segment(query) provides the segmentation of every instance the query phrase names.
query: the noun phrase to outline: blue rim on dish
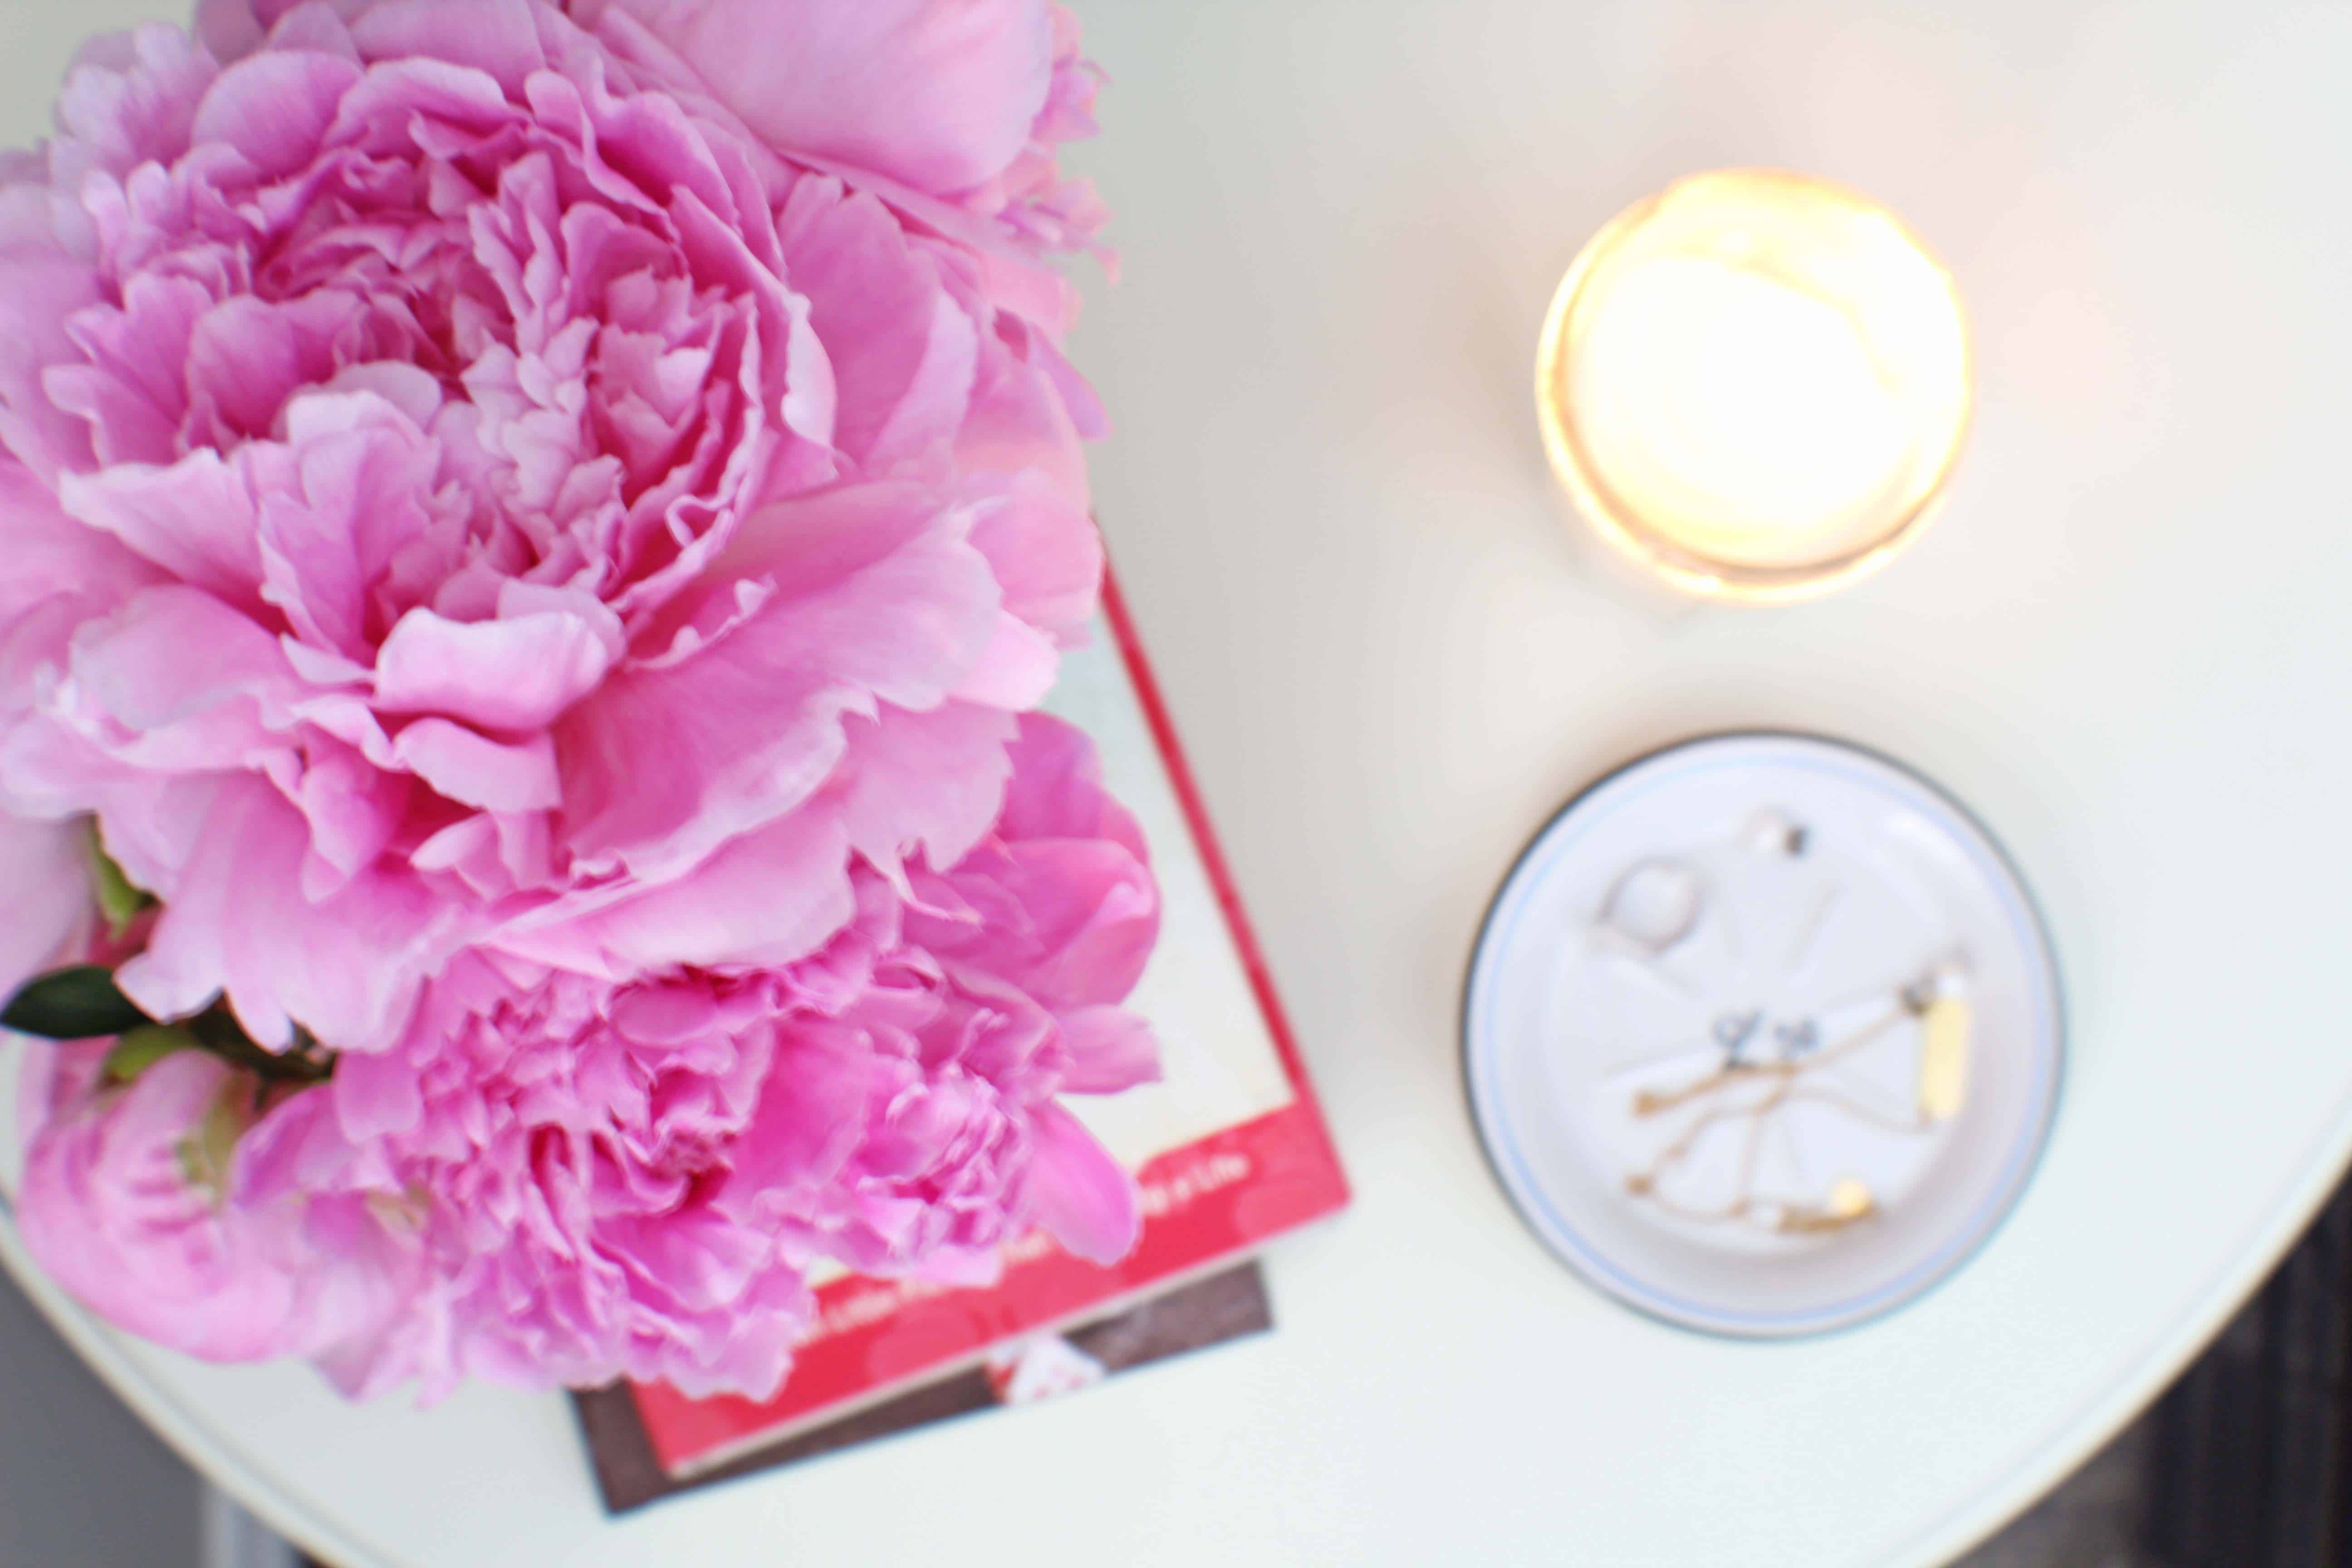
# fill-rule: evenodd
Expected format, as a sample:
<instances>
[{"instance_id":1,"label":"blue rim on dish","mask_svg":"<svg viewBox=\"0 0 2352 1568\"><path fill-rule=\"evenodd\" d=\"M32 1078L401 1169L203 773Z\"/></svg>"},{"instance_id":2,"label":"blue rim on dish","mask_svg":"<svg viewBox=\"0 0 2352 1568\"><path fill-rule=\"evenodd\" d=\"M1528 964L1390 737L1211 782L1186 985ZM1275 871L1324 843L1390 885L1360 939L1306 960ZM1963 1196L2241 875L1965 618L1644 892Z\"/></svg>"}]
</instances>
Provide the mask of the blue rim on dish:
<instances>
[{"instance_id":1,"label":"blue rim on dish","mask_svg":"<svg viewBox=\"0 0 2352 1568\"><path fill-rule=\"evenodd\" d=\"M1670 1326L1719 1337L1753 1340L1807 1337L1859 1326L1913 1302L1957 1272L1995 1234L2021 1196L2047 1143L2060 1096L2065 1051L2065 1010L2054 949L2040 911L2011 858L1979 820L1937 784L1878 752L1822 736L1782 731L1741 731L1698 737L1640 756L1595 781L1557 811L1517 858L1481 923L1465 984L1462 1028L1465 1091L1488 1164L1524 1223L1559 1261L1621 1303ZM2002 1156L2000 1172L1986 1197L1927 1257L1865 1291L1797 1311L1738 1310L1682 1298L1642 1279L1599 1249L1564 1218L1545 1194L1514 1137L1496 1075L1496 958L1565 852L1631 791L1664 783L1759 746L1797 750L1805 767L1832 773L1935 816L1994 890L2027 955L2034 1025L2032 1109Z\"/></svg>"}]
</instances>

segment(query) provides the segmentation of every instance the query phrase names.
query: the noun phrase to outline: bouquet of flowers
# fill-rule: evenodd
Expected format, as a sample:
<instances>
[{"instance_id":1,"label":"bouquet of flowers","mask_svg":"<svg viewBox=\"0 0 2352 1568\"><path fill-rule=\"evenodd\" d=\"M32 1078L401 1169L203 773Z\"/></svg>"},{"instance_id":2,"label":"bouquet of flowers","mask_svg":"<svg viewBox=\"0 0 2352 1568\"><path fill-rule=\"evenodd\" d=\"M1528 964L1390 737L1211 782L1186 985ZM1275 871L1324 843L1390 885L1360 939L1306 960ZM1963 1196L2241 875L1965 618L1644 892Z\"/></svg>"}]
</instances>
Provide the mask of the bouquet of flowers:
<instances>
[{"instance_id":1,"label":"bouquet of flowers","mask_svg":"<svg viewBox=\"0 0 2352 1568\"><path fill-rule=\"evenodd\" d=\"M1156 939L1160 902L1136 823L1105 794L1085 738L1034 710L1094 611L1101 568L1080 447L1101 416L1058 348L1076 300L1047 258L1092 246L1102 208L1055 165L1058 144L1090 132L1095 78L1068 20L1039 0L201 0L193 34L160 26L91 43L66 79L52 142L0 167L0 854L14 901L0 937L6 1026L52 1041L33 1050L19 1219L27 1247L79 1300L127 1329L215 1361L308 1357L353 1397L480 1376L523 1384L665 1379L688 1393L772 1393L809 1319L812 1266L982 1281L1003 1240L1038 1226L1082 1258L1120 1257L1137 1227L1132 1184L1061 1103L1154 1077L1152 1036L1121 1007Z\"/></svg>"}]
</instances>

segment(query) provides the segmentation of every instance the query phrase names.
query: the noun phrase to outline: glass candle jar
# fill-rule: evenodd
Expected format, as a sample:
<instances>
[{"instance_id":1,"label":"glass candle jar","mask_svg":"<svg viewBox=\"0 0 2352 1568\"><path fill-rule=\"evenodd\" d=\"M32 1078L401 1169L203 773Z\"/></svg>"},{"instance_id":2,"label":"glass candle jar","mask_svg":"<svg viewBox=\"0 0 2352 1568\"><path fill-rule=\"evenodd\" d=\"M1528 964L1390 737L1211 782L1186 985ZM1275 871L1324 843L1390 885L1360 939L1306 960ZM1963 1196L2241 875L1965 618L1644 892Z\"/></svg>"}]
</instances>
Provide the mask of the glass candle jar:
<instances>
[{"instance_id":1,"label":"glass candle jar","mask_svg":"<svg viewBox=\"0 0 2352 1568\"><path fill-rule=\"evenodd\" d=\"M1684 591L1766 603L1811 597L1848 584L1885 564L1923 530L1950 474L1969 421L1973 393L1964 312L1950 274L1894 214L1849 189L1797 173L1731 169L1688 176L1619 215L1587 245L1560 284L1544 329L1538 370L1538 408L1553 466L1581 511L1611 543Z\"/></svg>"}]
</instances>

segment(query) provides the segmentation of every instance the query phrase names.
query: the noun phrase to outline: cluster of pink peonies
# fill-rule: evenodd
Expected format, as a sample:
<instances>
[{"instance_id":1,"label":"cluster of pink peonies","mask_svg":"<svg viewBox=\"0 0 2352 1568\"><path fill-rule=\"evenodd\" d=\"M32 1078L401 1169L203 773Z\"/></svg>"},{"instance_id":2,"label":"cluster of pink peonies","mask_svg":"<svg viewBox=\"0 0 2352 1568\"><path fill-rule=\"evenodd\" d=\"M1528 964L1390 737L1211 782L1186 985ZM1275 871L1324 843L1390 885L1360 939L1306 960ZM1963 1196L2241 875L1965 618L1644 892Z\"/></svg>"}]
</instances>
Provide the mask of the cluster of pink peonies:
<instances>
[{"instance_id":1,"label":"cluster of pink peonies","mask_svg":"<svg viewBox=\"0 0 2352 1568\"><path fill-rule=\"evenodd\" d=\"M1101 212L1054 151L1089 129L1093 80L1066 17L1027 0L203 0L194 37L161 26L92 45L68 78L50 144L0 169L0 853L17 906L0 935L0 982L91 949L86 836L151 900L114 980L152 1018L216 1017L304 1074L207 1049L80 1041L37 1052L20 1215L27 1244L69 1289L127 1327L213 1359L310 1356L347 1390L664 1377L690 1392L771 1392L808 1321L811 1265L980 1279L1008 1233L1034 1223L1098 1260L1132 1245L1132 1186L1056 1099L1125 1089L1157 1070L1150 1033L1119 1009L1157 934L1158 900L1135 825L1103 793L1083 738L1032 712L1094 611L1101 570L1079 444L1100 416L1057 348L1075 300L1045 257L1091 243Z\"/></svg>"}]
</instances>

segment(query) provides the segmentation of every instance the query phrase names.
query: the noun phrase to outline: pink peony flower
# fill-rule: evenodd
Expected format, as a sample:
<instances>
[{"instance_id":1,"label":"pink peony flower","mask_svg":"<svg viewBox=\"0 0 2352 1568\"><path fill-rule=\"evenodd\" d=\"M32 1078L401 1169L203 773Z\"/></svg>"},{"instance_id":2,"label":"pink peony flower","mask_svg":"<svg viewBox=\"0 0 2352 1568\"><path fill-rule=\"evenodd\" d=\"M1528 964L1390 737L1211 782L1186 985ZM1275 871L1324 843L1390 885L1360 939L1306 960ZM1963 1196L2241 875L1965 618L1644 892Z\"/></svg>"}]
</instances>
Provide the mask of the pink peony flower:
<instances>
[{"instance_id":1,"label":"pink peony flower","mask_svg":"<svg viewBox=\"0 0 2352 1568\"><path fill-rule=\"evenodd\" d=\"M1094 77L1068 19L1039 0L199 0L198 41L160 26L92 45L68 81L54 142L0 169L0 861L28 891L0 943L0 980L92 953L156 1016L192 1015L223 994L256 1039L338 1053L330 1082L308 1089L192 1047L111 1070L103 1040L37 1051L20 1212L26 1243L69 1290L126 1328L216 1361L306 1355L355 1395L477 1375L530 1384L663 1377L691 1392L772 1393L807 1323L813 1266L974 1280L1030 1225L1097 1260L1132 1245L1133 1186L1058 1099L1122 1089L1158 1070L1149 1029L1120 1008L1156 938L1159 901L1136 825L1105 795L1084 739L1030 710L1094 607L1100 570L1078 444L1100 416L1057 349L1076 300L1042 258L1093 243L1102 209L1055 161L1059 143L1090 132ZM84 878L84 816L157 908L101 939Z\"/></svg>"},{"instance_id":2,"label":"pink peony flower","mask_svg":"<svg viewBox=\"0 0 2352 1568\"><path fill-rule=\"evenodd\" d=\"M997 1248L1025 1221L1042 1224L1076 1255L1108 1264L1129 1251L1138 1225L1131 1182L1054 1098L1060 1093L1110 1094L1158 1077L1157 1048L1143 1021L1118 1007L1138 982L1158 933L1160 904L1139 828L1102 790L1091 746L1070 726L1034 716L1024 721L1004 813L992 835L944 874L918 866L895 933L866 924L856 939L877 954L850 1005L795 1009L779 1040L779 1057L728 1193L749 1222L780 1224L788 1241L869 1274L903 1273L913 1261L949 1277L991 1276Z\"/></svg>"},{"instance_id":3,"label":"pink peony flower","mask_svg":"<svg viewBox=\"0 0 2352 1568\"><path fill-rule=\"evenodd\" d=\"M1035 704L1093 604L1099 569L1077 443L1097 416L1055 347L1072 297L1036 253L1091 234L1091 207L1052 173L1052 144L1085 126L1087 85L1072 36L1038 5L856 1L606 7L583 28L550 0L207 0L201 46L163 26L95 44L69 78L47 153L0 169L0 532L28 577L0 595L0 784L11 810L46 822L94 812L110 852L164 908L123 986L159 1016L191 1012L224 991L252 1034L277 1045L303 1026L343 1051L382 1051L404 1041L420 988L463 951L622 984L648 971L758 974L814 952L856 912L852 864L957 863L996 816L1016 714Z\"/></svg>"},{"instance_id":4,"label":"pink peony flower","mask_svg":"<svg viewBox=\"0 0 2352 1568\"><path fill-rule=\"evenodd\" d=\"M413 1250L400 1247L358 1198L328 1197L313 1203L225 1204L236 1142L257 1112L258 1085L204 1051L184 1050L152 1065L128 1088L109 1083L102 1071L110 1043L86 1042L33 1053L24 1100L38 1131L30 1141L16 1208L24 1243L61 1287L120 1326L208 1361L238 1362L297 1355L364 1354L404 1308L414 1279Z\"/></svg>"},{"instance_id":5,"label":"pink peony flower","mask_svg":"<svg viewBox=\"0 0 2352 1568\"><path fill-rule=\"evenodd\" d=\"M679 971L621 984L474 953L434 982L396 1051L342 1061L332 1083L282 1102L239 1144L231 1202L217 1209L169 1180L155 1184L175 1217L199 1214L210 1237L318 1207L376 1215L382 1233L312 1237L313 1268L333 1279L377 1273L373 1297L405 1303L396 1322L332 1342L327 1367L351 1392L368 1395L416 1376L431 1395L467 1374L529 1385L663 1378L689 1393L772 1394L813 1310L805 1271L825 1258L865 1271L972 1281L991 1277L1000 1245L1036 1223L1079 1256L1109 1262L1130 1247L1137 1222L1132 1181L1058 1103L1060 1093L1111 1093L1157 1076L1150 1031L1118 1008L1156 935L1159 905L1134 823L1101 793L1084 738L1053 721L1025 720L1005 814L980 848L945 874L913 866L914 904L876 872L860 873L858 918L808 960L749 975ZM213 1255L173 1313L152 1311L123 1274L99 1267L65 1277L104 1310L139 1310L142 1331L172 1343L222 1319L250 1336L202 1343L280 1354L300 1341L288 1300L310 1283L302 1256L269 1251L247 1269ZM26 1190L45 1261L78 1229L118 1230L128 1191L97 1182ZM36 1145L47 1165L91 1111L69 1095Z\"/></svg>"}]
</instances>

